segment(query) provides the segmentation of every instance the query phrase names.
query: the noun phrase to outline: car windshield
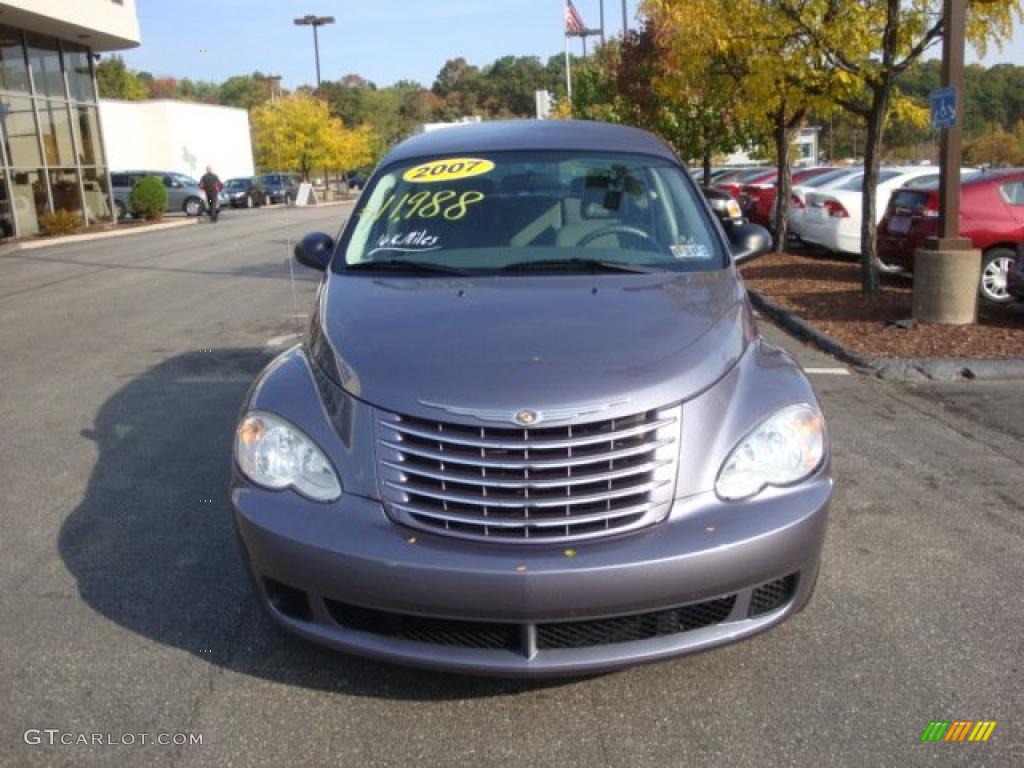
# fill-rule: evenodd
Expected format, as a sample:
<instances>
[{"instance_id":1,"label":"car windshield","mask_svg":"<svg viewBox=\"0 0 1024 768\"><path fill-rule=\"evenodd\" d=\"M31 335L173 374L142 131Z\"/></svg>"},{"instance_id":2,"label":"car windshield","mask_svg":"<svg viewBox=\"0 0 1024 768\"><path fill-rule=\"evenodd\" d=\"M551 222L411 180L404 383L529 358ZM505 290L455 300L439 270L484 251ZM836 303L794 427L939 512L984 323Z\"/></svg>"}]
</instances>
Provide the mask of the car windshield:
<instances>
[{"instance_id":1,"label":"car windshield","mask_svg":"<svg viewBox=\"0 0 1024 768\"><path fill-rule=\"evenodd\" d=\"M244 189L247 185L247 179L230 179L225 186L228 189Z\"/></svg>"},{"instance_id":2,"label":"car windshield","mask_svg":"<svg viewBox=\"0 0 1024 768\"><path fill-rule=\"evenodd\" d=\"M668 160L634 155L555 152L508 152L480 156L408 161L386 168L362 197L347 229L343 259L335 259L336 269L408 266L412 268L426 265L467 273L485 272L633 267L640 269L699 271L722 268L729 262L703 202L683 169Z\"/></svg>"}]
</instances>

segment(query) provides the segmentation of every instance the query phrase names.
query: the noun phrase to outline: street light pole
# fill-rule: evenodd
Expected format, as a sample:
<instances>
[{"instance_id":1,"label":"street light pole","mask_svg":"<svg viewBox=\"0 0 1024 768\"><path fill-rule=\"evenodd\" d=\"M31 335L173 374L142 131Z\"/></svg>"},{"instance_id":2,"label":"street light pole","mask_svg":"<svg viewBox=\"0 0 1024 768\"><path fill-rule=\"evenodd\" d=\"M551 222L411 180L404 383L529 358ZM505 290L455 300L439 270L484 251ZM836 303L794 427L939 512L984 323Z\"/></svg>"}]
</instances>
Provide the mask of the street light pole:
<instances>
[{"instance_id":1,"label":"street light pole","mask_svg":"<svg viewBox=\"0 0 1024 768\"><path fill-rule=\"evenodd\" d=\"M318 27L329 24L335 23L334 17L328 16L319 17L311 14L300 18L294 19L295 26L313 26L313 31L315 52L316 68L316 77L317 89L319 90L321 83L320 65L318 39Z\"/></svg>"}]
</instances>

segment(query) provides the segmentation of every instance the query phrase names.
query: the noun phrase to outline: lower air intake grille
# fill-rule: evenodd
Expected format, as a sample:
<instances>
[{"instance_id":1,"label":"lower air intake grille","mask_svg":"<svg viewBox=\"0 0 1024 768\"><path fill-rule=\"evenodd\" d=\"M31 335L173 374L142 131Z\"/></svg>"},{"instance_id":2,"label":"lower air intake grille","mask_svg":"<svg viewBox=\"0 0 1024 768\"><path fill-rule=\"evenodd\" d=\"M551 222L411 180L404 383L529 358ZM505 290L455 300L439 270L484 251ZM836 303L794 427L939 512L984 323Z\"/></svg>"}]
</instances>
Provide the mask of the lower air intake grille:
<instances>
[{"instance_id":1,"label":"lower air intake grille","mask_svg":"<svg viewBox=\"0 0 1024 768\"><path fill-rule=\"evenodd\" d=\"M382 636L437 645L487 649L506 649L515 650L519 644L520 632L517 625L510 624L434 619L368 609L327 600L326 604L331 617L343 627Z\"/></svg>"},{"instance_id":2,"label":"lower air intake grille","mask_svg":"<svg viewBox=\"0 0 1024 768\"><path fill-rule=\"evenodd\" d=\"M683 632L719 623L729 615L735 602L735 595L692 605L661 611L607 619L547 624L538 624L537 629L537 649L578 648L649 639Z\"/></svg>"},{"instance_id":3,"label":"lower air intake grille","mask_svg":"<svg viewBox=\"0 0 1024 768\"><path fill-rule=\"evenodd\" d=\"M749 613L751 617L771 612L780 608L792 599L795 592L797 580L796 574L792 574L784 578L763 585L754 589L752 593Z\"/></svg>"}]
</instances>

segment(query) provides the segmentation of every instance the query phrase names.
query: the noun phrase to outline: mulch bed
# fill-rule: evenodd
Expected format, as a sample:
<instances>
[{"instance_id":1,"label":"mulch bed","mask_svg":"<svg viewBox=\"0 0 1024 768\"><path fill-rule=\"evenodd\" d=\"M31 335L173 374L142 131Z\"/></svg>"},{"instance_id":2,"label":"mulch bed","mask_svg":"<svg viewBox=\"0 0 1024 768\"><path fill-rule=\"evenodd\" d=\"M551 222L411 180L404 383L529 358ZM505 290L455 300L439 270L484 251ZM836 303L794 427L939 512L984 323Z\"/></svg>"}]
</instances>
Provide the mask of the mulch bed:
<instances>
[{"instance_id":1,"label":"mulch bed","mask_svg":"<svg viewBox=\"0 0 1024 768\"><path fill-rule=\"evenodd\" d=\"M861 294L859 263L832 256L786 253L766 255L740 268L747 285L774 303L796 314L849 349L864 356L914 358L937 357L1014 358L1024 357L1024 307L980 304L978 324L967 326L920 324L906 330L890 324L895 321L906 320L912 316L912 282L903 276L883 276L881 293L875 297Z\"/></svg>"}]
</instances>

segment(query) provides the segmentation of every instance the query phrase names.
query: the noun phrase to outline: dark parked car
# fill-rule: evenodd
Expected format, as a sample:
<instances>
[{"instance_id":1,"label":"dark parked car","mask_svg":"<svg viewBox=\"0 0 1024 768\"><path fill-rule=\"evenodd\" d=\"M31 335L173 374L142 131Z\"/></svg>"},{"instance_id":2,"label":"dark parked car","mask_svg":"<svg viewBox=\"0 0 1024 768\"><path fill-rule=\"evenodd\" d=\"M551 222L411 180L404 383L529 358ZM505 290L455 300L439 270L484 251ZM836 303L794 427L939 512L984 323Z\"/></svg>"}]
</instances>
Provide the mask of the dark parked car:
<instances>
[{"instance_id":1,"label":"dark parked car","mask_svg":"<svg viewBox=\"0 0 1024 768\"><path fill-rule=\"evenodd\" d=\"M820 405L806 376L789 356L760 338L736 264L770 248L770 233L751 223L730 227L728 239L672 150L651 134L630 127L578 121L490 122L419 135L398 145L384 158L336 242L328 234L308 234L295 249L298 261L323 272L308 336L265 368L244 401L235 439L231 498L236 526L261 600L277 624L333 648L409 664L509 677L584 674L726 645L777 625L801 609L815 586L832 488L827 437Z\"/></svg>"},{"instance_id":2,"label":"dark parked car","mask_svg":"<svg viewBox=\"0 0 1024 768\"><path fill-rule=\"evenodd\" d=\"M979 296L994 303L1012 302L1014 295L1008 289L1008 280L1016 258L1018 246L1024 242L1024 169L1003 169L964 176L961 182L960 215L959 228L961 236L970 239L974 247L983 252L982 267L979 283ZM937 235L939 206L937 184L907 187L894 191L877 232L878 254L887 271L913 271L914 252L924 244L925 239Z\"/></svg>"},{"instance_id":3,"label":"dark parked car","mask_svg":"<svg viewBox=\"0 0 1024 768\"><path fill-rule=\"evenodd\" d=\"M295 174L277 172L258 175L254 179L254 185L263 191L267 201L271 203L283 203L290 204L295 201L301 181L300 177Z\"/></svg>"},{"instance_id":4,"label":"dark parked car","mask_svg":"<svg viewBox=\"0 0 1024 768\"><path fill-rule=\"evenodd\" d=\"M225 184L220 194L220 205L228 205L233 208L243 207L248 208L258 207L267 203L267 193L257 185L253 177L230 178Z\"/></svg>"},{"instance_id":5,"label":"dark parked car","mask_svg":"<svg viewBox=\"0 0 1024 768\"><path fill-rule=\"evenodd\" d=\"M732 195L725 191L712 187L701 187L702 192L715 215L724 223L730 223L744 220L740 205Z\"/></svg>"},{"instance_id":6,"label":"dark parked car","mask_svg":"<svg viewBox=\"0 0 1024 768\"><path fill-rule=\"evenodd\" d=\"M142 178L149 175L155 176L161 180L168 193L165 212L183 212L188 216L199 216L205 211L204 194L199 188L196 180L184 174L174 172L152 171L141 170L116 172L111 173L112 190L118 219L124 219L131 212L130 196L133 186Z\"/></svg>"},{"instance_id":7,"label":"dark parked car","mask_svg":"<svg viewBox=\"0 0 1024 768\"><path fill-rule=\"evenodd\" d=\"M1018 246L1013 266L1009 271L1007 281L1007 290L1009 294L1019 299L1024 299L1024 243Z\"/></svg>"}]
</instances>

